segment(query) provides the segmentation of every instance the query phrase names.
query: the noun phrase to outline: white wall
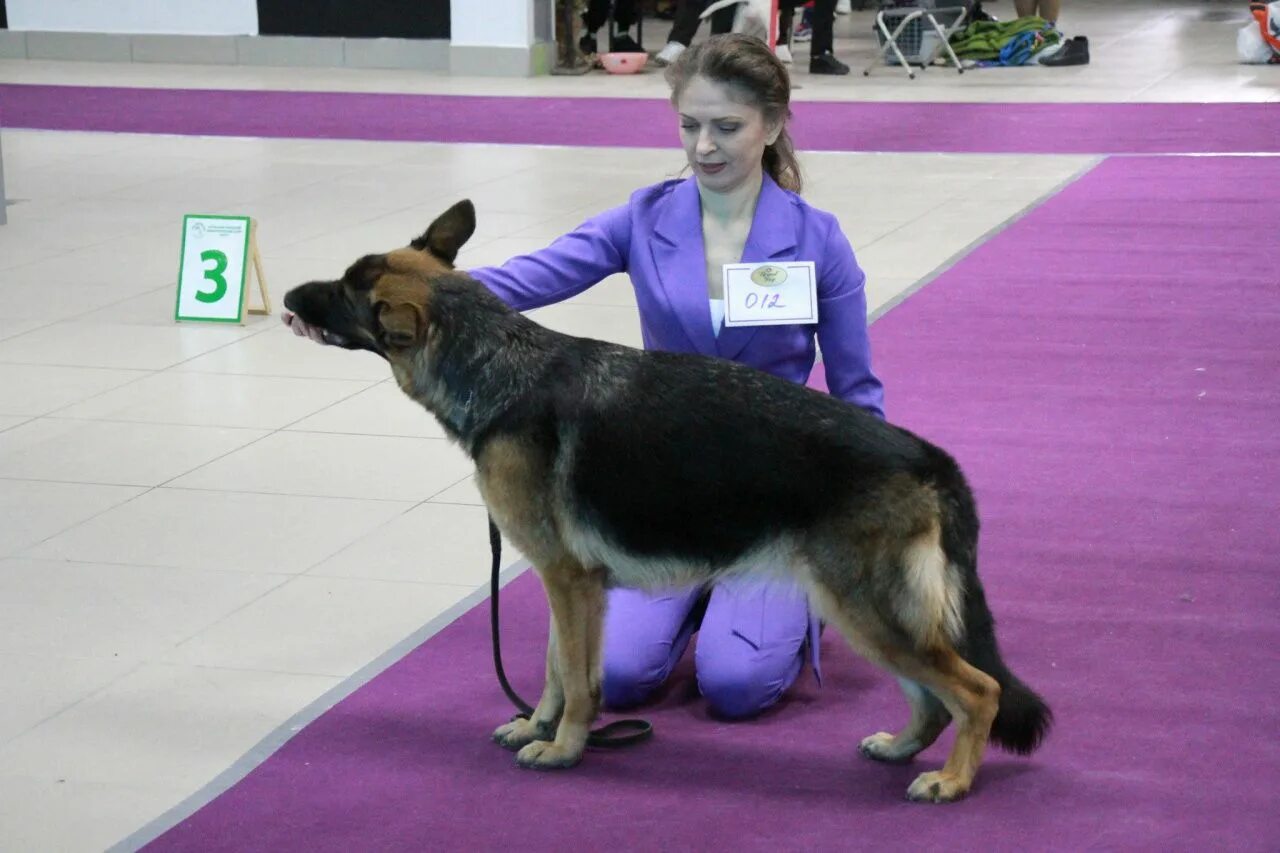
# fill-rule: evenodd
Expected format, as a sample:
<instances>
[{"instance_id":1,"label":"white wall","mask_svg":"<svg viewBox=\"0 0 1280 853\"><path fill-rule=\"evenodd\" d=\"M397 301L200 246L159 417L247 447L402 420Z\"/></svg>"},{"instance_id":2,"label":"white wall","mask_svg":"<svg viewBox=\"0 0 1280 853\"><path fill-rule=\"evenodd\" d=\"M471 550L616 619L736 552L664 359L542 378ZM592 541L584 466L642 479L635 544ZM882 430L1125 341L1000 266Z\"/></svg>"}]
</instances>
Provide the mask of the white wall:
<instances>
[{"instance_id":1,"label":"white wall","mask_svg":"<svg viewBox=\"0 0 1280 853\"><path fill-rule=\"evenodd\" d=\"M456 46L479 46L528 47L534 43L534 7L554 0L451 0L451 43Z\"/></svg>"},{"instance_id":2,"label":"white wall","mask_svg":"<svg viewBox=\"0 0 1280 853\"><path fill-rule=\"evenodd\" d=\"M5 0L10 30L211 35L255 35L259 32L256 0ZM488 5L470 0L477 6Z\"/></svg>"}]
</instances>

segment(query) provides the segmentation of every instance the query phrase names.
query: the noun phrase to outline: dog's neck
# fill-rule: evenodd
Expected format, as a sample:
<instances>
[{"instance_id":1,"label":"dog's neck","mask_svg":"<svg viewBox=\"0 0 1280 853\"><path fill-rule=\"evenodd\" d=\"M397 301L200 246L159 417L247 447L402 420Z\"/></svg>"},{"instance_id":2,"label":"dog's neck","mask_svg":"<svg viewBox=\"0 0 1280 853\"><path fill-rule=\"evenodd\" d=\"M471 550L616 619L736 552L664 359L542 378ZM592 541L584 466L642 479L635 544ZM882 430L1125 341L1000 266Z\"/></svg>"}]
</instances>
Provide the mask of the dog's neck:
<instances>
[{"instance_id":1,"label":"dog's neck","mask_svg":"<svg viewBox=\"0 0 1280 853\"><path fill-rule=\"evenodd\" d=\"M533 366L543 363L536 353L545 351L555 334L509 308L478 282L461 274L451 274L434 283L429 311L431 318L426 345L411 356L412 362L393 363L393 371L402 389L434 415L449 435L474 456L479 443L495 422L538 381Z\"/></svg>"}]
</instances>

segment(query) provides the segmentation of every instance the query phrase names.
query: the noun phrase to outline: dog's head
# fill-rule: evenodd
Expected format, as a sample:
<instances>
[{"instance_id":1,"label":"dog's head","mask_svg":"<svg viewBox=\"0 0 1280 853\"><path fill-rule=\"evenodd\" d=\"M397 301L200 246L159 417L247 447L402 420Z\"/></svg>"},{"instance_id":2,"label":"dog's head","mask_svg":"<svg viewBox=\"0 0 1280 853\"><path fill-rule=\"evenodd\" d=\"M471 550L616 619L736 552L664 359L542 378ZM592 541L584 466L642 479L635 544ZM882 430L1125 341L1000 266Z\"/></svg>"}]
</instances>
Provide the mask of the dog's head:
<instances>
[{"instance_id":1,"label":"dog's head","mask_svg":"<svg viewBox=\"0 0 1280 853\"><path fill-rule=\"evenodd\" d=\"M352 264L338 280L308 282L285 293L284 306L309 325L322 329L328 343L350 349L369 350L389 360L396 354L420 346L426 332L431 279L452 269L458 252L475 230L475 210L470 200L463 200L439 216L422 235L405 247L383 254L366 255Z\"/></svg>"}]
</instances>

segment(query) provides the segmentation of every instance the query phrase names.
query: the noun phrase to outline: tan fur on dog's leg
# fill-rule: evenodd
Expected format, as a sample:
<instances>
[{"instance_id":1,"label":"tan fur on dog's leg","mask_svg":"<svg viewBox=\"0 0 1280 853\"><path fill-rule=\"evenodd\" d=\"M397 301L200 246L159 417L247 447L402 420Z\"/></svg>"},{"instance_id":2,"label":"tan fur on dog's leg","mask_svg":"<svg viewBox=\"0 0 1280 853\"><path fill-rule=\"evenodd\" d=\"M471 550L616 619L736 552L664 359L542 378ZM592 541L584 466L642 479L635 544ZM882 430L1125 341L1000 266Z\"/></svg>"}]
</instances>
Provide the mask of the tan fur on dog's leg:
<instances>
[{"instance_id":1,"label":"tan fur on dog's leg","mask_svg":"<svg viewBox=\"0 0 1280 853\"><path fill-rule=\"evenodd\" d=\"M1001 689L994 679L965 662L954 649L942 649L912 659L898 661L896 669L925 686L944 704L956 722L957 734L952 750L942 770L921 774L909 787L907 795L910 800L930 802L946 802L958 799L968 793L981 762L998 708Z\"/></svg>"},{"instance_id":2,"label":"tan fur on dog's leg","mask_svg":"<svg viewBox=\"0 0 1280 853\"><path fill-rule=\"evenodd\" d=\"M554 737L555 729L564 707L564 695L557 669L557 643L554 619L552 619L548 640L544 688L538 703L529 719L517 718L497 728L493 735L493 740L509 750L517 750L536 740L548 740Z\"/></svg>"},{"instance_id":3,"label":"tan fur on dog's leg","mask_svg":"<svg viewBox=\"0 0 1280 853\"><path fill-rule=\"evenodd\" d=\"M602 633L604 591L601 575L567 559L539 572L543 579L555 624L557 643L556 665L564 697L564 707L554 741L533 741L518 751L517 762L524 767L547 769L571 767L581 759L591 724L595 719L600 700L599 655L598 643Z\"/></svg>"}]
</instances>

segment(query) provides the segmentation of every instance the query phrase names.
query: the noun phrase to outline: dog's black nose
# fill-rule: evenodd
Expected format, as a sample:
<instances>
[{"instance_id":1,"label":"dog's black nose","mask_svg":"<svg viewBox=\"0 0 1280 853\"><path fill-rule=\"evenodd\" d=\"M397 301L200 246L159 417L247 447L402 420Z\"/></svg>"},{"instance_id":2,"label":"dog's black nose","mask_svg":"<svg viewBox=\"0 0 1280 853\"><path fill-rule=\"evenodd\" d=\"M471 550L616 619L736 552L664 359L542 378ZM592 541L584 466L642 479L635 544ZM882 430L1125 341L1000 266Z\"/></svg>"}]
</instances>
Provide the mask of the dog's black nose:
<instances>
[{"instance_id":1,"label":"dog's black nose","mask_svg":"<svg viewBox=\"0 0 1280 853\"><path fill-rule=\"evenodd\" d=\"M290 289L284 296L283 300L285 308L295 313L303 312L308 301L314 302L315 297L319 296L318 292L326 286L327 282L309 282Z\"/></svg>"}]
</instances>

